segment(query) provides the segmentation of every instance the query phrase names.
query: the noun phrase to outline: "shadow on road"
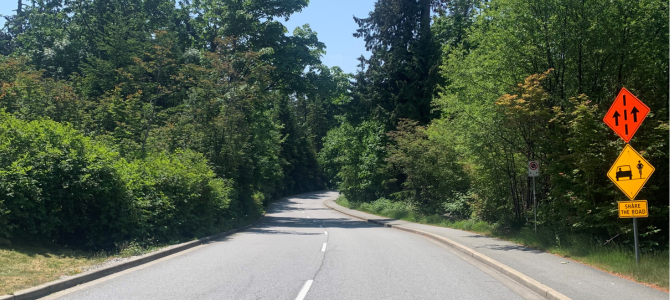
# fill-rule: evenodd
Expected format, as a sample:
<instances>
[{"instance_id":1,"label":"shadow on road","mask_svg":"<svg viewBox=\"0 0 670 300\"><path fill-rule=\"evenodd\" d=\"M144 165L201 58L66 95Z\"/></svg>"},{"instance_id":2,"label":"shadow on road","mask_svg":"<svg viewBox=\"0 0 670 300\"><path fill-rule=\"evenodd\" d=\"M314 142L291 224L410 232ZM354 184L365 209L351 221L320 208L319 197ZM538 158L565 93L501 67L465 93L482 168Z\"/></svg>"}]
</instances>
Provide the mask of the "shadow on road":
<instances>
[{"instance_id":1,"label":"shadow on road","mask_svg":"<svg viewBox=\"0 0 670 300\"><path fill-rule=\"evenodd\" d=\"M495 250L510 251L514 250L533 253L541 254L542 253L546 253L543 251L534 249L519 245L492 245L488 244L477 248L485 248Z\"/></svg>"}]
</instances>

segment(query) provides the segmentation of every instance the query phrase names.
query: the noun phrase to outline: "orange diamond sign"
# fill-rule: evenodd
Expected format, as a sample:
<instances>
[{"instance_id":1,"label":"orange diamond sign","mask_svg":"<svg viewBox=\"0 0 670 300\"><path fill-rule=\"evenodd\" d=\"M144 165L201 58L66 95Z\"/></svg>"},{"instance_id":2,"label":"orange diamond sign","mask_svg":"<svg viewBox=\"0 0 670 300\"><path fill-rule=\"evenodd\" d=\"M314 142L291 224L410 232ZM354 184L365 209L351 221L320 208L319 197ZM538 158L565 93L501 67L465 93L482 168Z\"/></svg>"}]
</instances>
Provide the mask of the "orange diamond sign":
<instances>
[{"instance_id":1,"label":"orange diamond sign","mask_svg":"<svg viewBox=\"0 0 670 300\"><path fill-rule=\"evenodd\" d=\"M647 106L633 94L625 88L622 88L603 120L607 125L611 128L627 143L631 140L640 125L650 111L649 107Z\"/></svg>"},{"instance_id":2,"label":"orange diamond sign","mask_svg":"<svg viewBox=\"0 0 670 300\"><path fill-rule=\"evenodd\" d=\"M655 169L651 164L647 161L636 151L628 144L626 144L623 150L607 174L614 184L621 189L627 197L633 200L651 176Z\"/></svg>"}]
</instances>

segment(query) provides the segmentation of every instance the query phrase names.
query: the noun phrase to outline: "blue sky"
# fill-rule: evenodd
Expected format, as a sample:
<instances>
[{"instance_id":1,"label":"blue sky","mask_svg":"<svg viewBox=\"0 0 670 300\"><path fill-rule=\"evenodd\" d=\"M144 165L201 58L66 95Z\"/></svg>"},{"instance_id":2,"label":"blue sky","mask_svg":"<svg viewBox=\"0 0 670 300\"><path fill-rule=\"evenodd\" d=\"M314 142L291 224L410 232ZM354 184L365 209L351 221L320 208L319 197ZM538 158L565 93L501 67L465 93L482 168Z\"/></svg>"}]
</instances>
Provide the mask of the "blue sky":
<instances>
[{"instance_id":1,"label":"blue sky","mask_svg":"<svg viewBox=\"0 0 670 300\"><path fill-rule=\"evenodd\" d=\"M358 63L357 59L362 54L369 58L369 54L365 50L365 44L363 40L352 36L358 27L354 21L353 16L360 17L367 17L368 13L374 9L375 0L311 0L309 6L301 12L293 15L288 22L283 23L291 33L295 27L308 23L312 30L317 32L320 41L326 44L326 55L322 58L322 62L328 66L339 66L346 72L351 73L355 73Z\"/></svg>"}]
</instances>

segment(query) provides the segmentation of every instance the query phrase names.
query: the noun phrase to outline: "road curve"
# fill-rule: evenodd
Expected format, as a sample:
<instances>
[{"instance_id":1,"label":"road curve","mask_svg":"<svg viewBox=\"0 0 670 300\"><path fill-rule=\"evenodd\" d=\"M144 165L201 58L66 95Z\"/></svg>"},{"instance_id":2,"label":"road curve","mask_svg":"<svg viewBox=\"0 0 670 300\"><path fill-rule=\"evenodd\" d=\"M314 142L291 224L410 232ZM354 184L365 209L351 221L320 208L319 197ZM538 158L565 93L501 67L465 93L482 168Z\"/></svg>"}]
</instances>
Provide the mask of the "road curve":
<instances>
[{"instance_id":1,"label":"road curve","mask_svg":"<svg viewBox=\"0 0 670 300\"><path fill-rule=\"evenodd\" d=\"M160 261L82 286L63 291L49 297L61 299L522 299L521 296L493 277L437 244L420 236L360 221L324 207L323 201L337 196L337 192L314 192L291 197L272 204L263 220L254 227Z\"/></svg>"}]
</instances>

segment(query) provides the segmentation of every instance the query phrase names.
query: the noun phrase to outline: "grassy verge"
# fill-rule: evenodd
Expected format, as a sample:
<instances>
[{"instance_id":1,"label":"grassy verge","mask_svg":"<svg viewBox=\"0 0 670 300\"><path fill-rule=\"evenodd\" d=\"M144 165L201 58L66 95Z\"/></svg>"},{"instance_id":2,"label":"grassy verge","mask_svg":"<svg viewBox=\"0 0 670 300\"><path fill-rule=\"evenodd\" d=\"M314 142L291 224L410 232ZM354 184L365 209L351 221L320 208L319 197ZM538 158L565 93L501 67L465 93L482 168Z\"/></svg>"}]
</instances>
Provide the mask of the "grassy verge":
<instances>
[{"instance_id":1,"label":"grassy verge","mask_svg":"<svg viewBox=\"0 0 670 300\"><path fill-rule=\"evenodd\" d=\"M127 257L151 251L159 247L143 248L133 245L116 253L98 252L90 252L54 245L47 245L31 242L15 242L10 246L0 246L0 295L8 294L58 279L64 276L71 276L85 271L87 267L103 263L110 259Z\"/></svg>"},{"instance_id":2,"label":"grassy verge","mask_svg":"<svg viewBox=\"0 0 670 300\"><path fill-rule=\"evenodd\" d=\"M0 245L0 295L4 295L52 281L65 276L71 276L84 272L93 266L102 264L109 261L148 253L170 245L185 241L174 241L173 243L144 246L134 243L124 245L111 252L102 251L98 252L92 252L79 250L39 241L12 241L12 246ZM238 228L253 223L260 215L239 221L234 227Z\"/></svg>"},{"instance_id":3,"label":"grassy verge","mask_svg":"<svg viewBox=\"0 0 670 300\"><path fill-rule=\"evenodd\" d=\"M634 252L627 247L610 242L606 245L586 236L566 236L560 237L548 230L538 229L538 235L531 229L525 228L517 232L505 232L486 222L474 220L450 221L438 215L422 215L406 204L382 199L369 203L357 203L349 202L344 196L340 196L336 201L339 205L373 214L390 218L425 224L454 228L503 239L533 248L539 249L589 265L625 278L643 283L667 292L669 284L669 271L670 263L668 251L647 252L642 254L640 265L636 266Z\"/></svg>"}]
</instances>

